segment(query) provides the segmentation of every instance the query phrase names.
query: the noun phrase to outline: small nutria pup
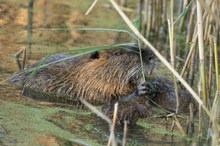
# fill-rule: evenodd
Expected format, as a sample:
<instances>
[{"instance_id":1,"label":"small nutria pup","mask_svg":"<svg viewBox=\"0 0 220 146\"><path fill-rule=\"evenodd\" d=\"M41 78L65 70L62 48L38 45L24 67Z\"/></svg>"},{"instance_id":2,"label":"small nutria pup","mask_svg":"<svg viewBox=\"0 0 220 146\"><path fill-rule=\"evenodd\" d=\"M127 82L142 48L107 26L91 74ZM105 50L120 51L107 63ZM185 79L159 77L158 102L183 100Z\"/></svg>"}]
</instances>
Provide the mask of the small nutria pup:
<instances>
[{"instance_id":1,"label":"small nutria pup","mask_svg":"<svg viewBox=\"0 0 220 146\"><path fill-rule=\"evenodd\" d=\"M151 115L151 108L147 99L143 95L147 92L146 86L142 85L144 80L140 58L139 48L136 46L122 46L124 47L101 50L80 56L74 58L68 55L62 54L56 54L45 58L32 65L26 69L9 78L10 82L22 88L24 95L39 99L43 99L58 102L63 102L69 104L73 104L81 98L82 98L94 104L97 103L101 104L112 103L118 101L128 103L130 100L136 104L130 104L129 112L132 116L119 115L118 120L126 119L130 121L134 121L138 118L145 117ZM154 60L154 54L148 48L141 48L143 61L144 75L147 76L153 71L155 65ZM61 59L62 61L58 62L56 61ZM38 67L43 65L45 67ZM55 61L57 63L51 63ZM49 63L51 65L45 65ZM131 113L135 112L135 114Z\"/></svg>"},{"instance_id":2,"label":"small nutria pup","mask_svg":"<svg viewBox=\"0 0 220 146\"><path fill-rule=\"evenodd\" d=\"M176 108L177 98L175 92L174 83L170 80L164 77L151 77L147 78L147 91L144 95L150 100L149 104L163 109L168 113L174 113L176 112ZM138 111L145 111L148 107L138 106L142 104L139 104L145 102L144 98L140 96L136 97L131 100L127 101L118 101L120 109L118 112L118 116L120 117L123 115L124 118L129 122L133 122L135 121L130 121L128 120L132 118L130 117L136 117L140 116L141 112L135 112ZM191 103L194 109L193 110L194 114L196 112L195 103L191 95L191 94L181 87L179 87L178 90L179 104L178 113L189 113L189 107L190 103ZM107 115L112 118L113 117L114 109L114 104L116 103L111 102L102 107L102 111ZM124 122L119 120L124 120L125 119L118 119L119 121L118 122L122 123Z\"/></svg>"},{"instance_id":3,"label":"small nutria pup","mask_svg":"<svg viewBox=\"0 0 220 146\"><path fill-rule=\"evenodd\" d=\"M170 112L176 112L176 103L177 98L175 92L174 83L170 80L164 77L154 77L150 79L148 79L148 81L154 88L151 93L149 92L151 99L151 103L164 109ZM179 103L178 112L190 113L189 112L189 104L191 103L194 107L195 108L195 102L193 99L193 98L190 93L181 87L178 87L178 91ZM194 109L194 113L196 110L196 109Z\"/></svg>"}]
</instances>

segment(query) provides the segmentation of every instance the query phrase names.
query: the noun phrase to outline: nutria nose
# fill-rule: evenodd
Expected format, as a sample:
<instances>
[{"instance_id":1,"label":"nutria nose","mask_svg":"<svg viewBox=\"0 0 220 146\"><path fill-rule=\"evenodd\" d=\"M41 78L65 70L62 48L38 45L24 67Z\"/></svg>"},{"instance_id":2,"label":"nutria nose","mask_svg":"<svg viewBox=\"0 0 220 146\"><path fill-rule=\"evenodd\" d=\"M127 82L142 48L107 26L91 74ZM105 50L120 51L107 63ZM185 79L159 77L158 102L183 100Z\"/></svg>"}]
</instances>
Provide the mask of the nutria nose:
<instances>
[{"instance_id":1,"label":"nutria nose","mask_svg":"<svg viewBox=\"0 0 220 146\"><path fill-rule=\"evenodd\" d=\"M151 75L155 67L155 60L153 59L151 60L150 60L147 71L147 75Z\"/></svg>"}]
</instances>

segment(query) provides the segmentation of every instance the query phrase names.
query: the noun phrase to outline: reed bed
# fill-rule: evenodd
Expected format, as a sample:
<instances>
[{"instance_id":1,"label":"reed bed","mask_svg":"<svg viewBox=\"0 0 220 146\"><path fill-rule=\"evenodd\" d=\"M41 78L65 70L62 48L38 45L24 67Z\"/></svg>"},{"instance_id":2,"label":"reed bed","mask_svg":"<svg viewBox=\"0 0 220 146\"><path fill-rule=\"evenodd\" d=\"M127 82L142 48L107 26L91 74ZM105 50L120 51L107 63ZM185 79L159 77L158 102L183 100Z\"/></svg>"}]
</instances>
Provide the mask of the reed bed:
<instances>
[{"instance_id":1,"label":"reed bed","mask_svg":"<svg viewBox=\"0 0 220 146\"><path fill-rule=\"evenodd\" d=\"M219 66L218 61L220 36L219 25L220 27L220 2L212 0L198 0L194 1L186 0L179 0L175 1L175 6L173 0L165 1L167 0L150 0L138 1L137 8L137 17L140 18L141 26L139 31L133 27L128 18L121 10L120 7L128 6L132 3L127 0L119 7L117 3L113 0L110 0L116 10L125 21L130 28L144 43L146 45L153 50L156 55L171 71L175 75L174 80L174 85L176 79L185 84L179 77L183 77L189 86L193 88L194 93L191 92L188 87L184 85L192 94L199 104L199 126L196 130L199 137L205 137L208 139L212 139L212 145L219 145L219 137L220 129L219 125L220 121L219 114L220 109L219 102ZM161 58L157 51L161 52L165 52L166 59ZM161 49L154 49L157 48L161 48L161 45L166 46ZM168 65L166 61L169 61L171 65ZM209 133L211 128L211 135L206 134ZM191 117L191 122L195 121ZM141 4L143 8L139 8ZM207 124L209 120L211 124ZM186 60L183 63L182 60ZM179 72L181 76L178 76ZM196 96L199 96L198 100ZM142 10L142 12L138 11ZM154 44L155 48L152 44ZM178 109L178 102L177 107Z\"/></svg>"}]
</instances>

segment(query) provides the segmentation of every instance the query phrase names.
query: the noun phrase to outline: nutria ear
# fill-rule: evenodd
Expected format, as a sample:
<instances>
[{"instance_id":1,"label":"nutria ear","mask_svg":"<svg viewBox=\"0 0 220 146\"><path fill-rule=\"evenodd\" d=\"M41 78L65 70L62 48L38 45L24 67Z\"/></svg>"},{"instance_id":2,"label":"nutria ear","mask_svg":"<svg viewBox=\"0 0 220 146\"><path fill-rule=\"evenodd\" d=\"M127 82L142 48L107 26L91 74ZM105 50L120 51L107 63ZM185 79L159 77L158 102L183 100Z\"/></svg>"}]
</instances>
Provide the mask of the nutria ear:
<instances>
[{"instance_id":1,"label":"nutria ear","mask_svg":"<svg viewBox=\"0 0 220 146\"><path fill-rule=\"evenodd\" d=\"M98 51L92 52L90 57L91 59L95 59L106 58L107 56L107 55L106 51L102 50L100 51Z\"/></svg>"}]
</instances>

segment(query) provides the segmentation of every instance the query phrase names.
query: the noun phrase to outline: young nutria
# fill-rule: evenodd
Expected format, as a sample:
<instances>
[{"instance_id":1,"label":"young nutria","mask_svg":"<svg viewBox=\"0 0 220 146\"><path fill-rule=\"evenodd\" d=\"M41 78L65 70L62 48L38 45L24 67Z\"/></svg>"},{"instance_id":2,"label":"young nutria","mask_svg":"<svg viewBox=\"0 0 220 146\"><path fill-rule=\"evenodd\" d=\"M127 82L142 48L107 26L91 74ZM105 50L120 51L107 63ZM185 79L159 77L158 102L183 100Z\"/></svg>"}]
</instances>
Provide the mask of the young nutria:
<instances>
[{"instance_id":1,"label":"young nutria","mask_svg":"<svg viewBox=\"0 0 220 146\"><path fill-rule=\"evenodd\" d=\"M154 89L153 89L154 91L150 93L152 95L148 95L151 97L152 101L153 104L171 112L176 112L176 103L177 98L175 92L174 83L170 80L164 77L153 77L155 78L148 79L148 82L153 85ZM190 93L180 87L178 87L178 91L179 103L178 112L189 112L189 104L191 103L194 107L195 108L195 103ZM196 109L194 109L195 112Z\"/></svg>"},{"instance_id":2,"label":"young nutria","mask_svg":"<svg viewBox=\"0 0 220 146\"><path fill-rule=\"evenodd\" d=\"M68 55L60 54L56 54L45 58L32 65L26 69L11 77L9 81L23 89L23 95L30 96L39 99L39 98L51 101L62 102L73 104L80 98L82 98L92 103L97 103L101 104L105 103L114 103L119 100L126 103L129 102L129 97L135 104L131 105L130 109L131 116L127 116L131 121L135 120L139 117L146 117L151 115L151 109L147 99L143 95L147 92L145 87L142 83L144 79L143 78L142 67L140 57L139 48L135 46L124 46L124 47L102 50L91 53L74 58ZM149 49L144 48L140 49L142 53L144 73L146 77L151 73L154 68L154 54ZM59 60L62 59L62 61L51 64L51 62ZM125 119L123 113L118 119ZM45 66L41 68L37 68L42 65ZM135 111L135 115L131 113ZM44 65L49 63L51 65Z\"/></svg>"},{"instance_id":3,"label":"young nutria","mask_svg":"<svg viewBox=\"0 0 220 146\"><path fill-rule=\"evenodd\" d=\"M174 83L170 80L164 77L149 77L151 78L147 78L147 85L148 92L146 92L145 96L147 96L149 100L149 104L163 109L167 112L170 113L174 113L176 112L176 108L177 98L175 92ZM144 102L147 102L144 98L140 96L136 96L136 97L129 101L121 100L118 101L120 109L119 109L118 113L118 117L122 117L122 114L124 119L118 119L118 122L123 123L123 120L127 120L129 122L135 122L134 120L130 121L131 117L142 117L142 113L136 111L147 111L151 112L151 110L149 106L144 106ZM181 88L178 88L179 104L178 112L181 113L189 113L189 108L190 102L194 107L193 111L196 112L195 103L190 93L185 90ZM112 118L113 117L114 109L114 102L110 102L112 103L108 103L102 107L102 111L107 115Z\"/></svg>"}]
</instances>

